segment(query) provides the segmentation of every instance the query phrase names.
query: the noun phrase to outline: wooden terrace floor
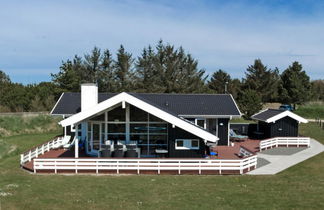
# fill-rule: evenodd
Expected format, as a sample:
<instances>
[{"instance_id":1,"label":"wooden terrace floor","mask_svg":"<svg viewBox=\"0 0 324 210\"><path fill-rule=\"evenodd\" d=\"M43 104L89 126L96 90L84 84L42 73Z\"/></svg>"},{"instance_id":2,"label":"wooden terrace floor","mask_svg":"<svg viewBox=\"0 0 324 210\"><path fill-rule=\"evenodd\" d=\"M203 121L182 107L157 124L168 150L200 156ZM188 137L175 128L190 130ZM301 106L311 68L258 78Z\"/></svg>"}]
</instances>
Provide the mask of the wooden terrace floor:
<instances>
[{"instance_id":1,"label":"wooden terrace floor","mask_svg":"<svg viewBox=\"0 0 324 210\"><path fill-rule=\"evenodd\" d=\"M218 153L217 159L241 159L238 155L240 148L240 146L243 146L250 151L254 153L259 151L259 148L260 140L246 140L243 142L235 142L234 146L218 146L211 150ZM59 149L55 149L49 151L42 155L38 156L38 158L69 158L67 157L73 158L74 156L74 150ZM32 172L33 172L33 159L32 161L25 163L22 167ZM84 157L91 158L97 158L95 157L90 157L86 155L84 151L80 151L79 153L79 157L84 158Z\"/></svg>"}]
</instances>

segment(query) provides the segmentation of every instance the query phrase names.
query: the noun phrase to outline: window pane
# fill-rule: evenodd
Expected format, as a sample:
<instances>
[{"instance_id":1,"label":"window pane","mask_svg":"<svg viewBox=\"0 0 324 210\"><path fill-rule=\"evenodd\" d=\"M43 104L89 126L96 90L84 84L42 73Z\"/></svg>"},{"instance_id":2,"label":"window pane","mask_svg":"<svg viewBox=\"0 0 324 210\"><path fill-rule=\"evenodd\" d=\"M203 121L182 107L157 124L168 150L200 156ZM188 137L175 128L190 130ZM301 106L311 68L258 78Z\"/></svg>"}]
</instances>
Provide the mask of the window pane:
<instances>
[{"instance_id":1,"label":"window pane","mask_svg":"<svg viewBox=\"0 0 324 210\"><path fill-rule=\"evenodd\" d=\"M177 140L176 142L176 146L179 147L183 147L184 145L184 144L183 140Z\"/></svg>"},{"instance_id":2,"label":"window pane","mask_svg":"<svg viewBox=\"0 0 324 210\"><path fill-rule=\"evenodd\" d=\"M199 147L199 141L197 140L192 140L191 143L191 147L195 147L195 148Z\"/></svg>"},{"instance_id":3,"label":"window pane","mask_svg":"<svg viewBox=\"0 0 324 210\"><path fill-rule=\"evenodd\" d=\"M167 135L151 135L149 136L150 142L150 144L167 144Z\"/></svg>"},{"instance_id":4,"label":"window pane","mask_svg":"<svg viewBox=\"0 0 324 210\"><path fill-rule=\"evenodd\" d=\"M148 118L148 116L147 112L144 111L134 106L130 106L130 121L133 122L147 122Z\"/></svg>"},{"instance_id":5,"label":"window pane","mask_svg":"<svg viewBox=\"0 0 324 210\"><path fill-rule=\"evenodd\" d=\"M108 126L108 133L125 133L125 124L115 124L109 123Z\"/></svg>"},{"instance_id":6,"label":"window pane","mask_svg":"<svg viewBox=\"0 0 324 210\"><path fill-rule=\"evenodd\" d=\"M149 132L152 133L167 133L167 124L149 124Z\"/></svg>"},{"instance_id":7,"label":"window pane","mask_svg":"<svg viewBox=\"0 0 324 210\"><path fill-rule=\"evenodd\" d=\"M90 120L97 121L104 121L105 119L105 115L104 114L100 114L102 115L95 116L90 119Z\"/></svg>"},{"instance_id":8,"label":"window pane","mask_svg":"<svg viewBox=\"0 0 324 210\"><path fill-rule=\"evenodd\" d=\"M108 112L108 121L123 122L125 122L126 118L126 115L125 110L127 110L122 108L122 107L118 107Z\"/></svg>"},{"instance_id":9,"label":"window pane","mask_svg":"<svg viewBox=\"0 0 324 210\"><path fill-rule=\"evenodd\" d=\"M149 114L149 121L152 122L165 122L163 120L153 115Z\"/></svg>"},{"instance_id":10,"label":"window pane","mask_svg":"<svg viewBox=\"0 0 324 210\"><path fill-rule=\"evenodd\" d=\"M148 139L146 134L142 135L130 135L130 140L133 141L137 141L137 144L148 144Z\"/></svg>"},{"instance_id":11,"label":"window pane","mask_svg":"<svg viewBox=\"0 0 324 210\"><path fill-rule=\"evenodd\" d=\"M147 124L132 124L134 123L130 124L130 132L133 133L147 133L148 131L148 129Z\"/></svg>"},{"instance_id":12,"label":"window pane","mask_svg":"<svg viewBox=\"0 0 324 210\"><path fill-rule=\"evenodd\" d=\"M201 127L204 127L204 120L197 120L197 125Z\"/></svg>"},{"instance_id":13,"label":"window pane","mask_svg":"<svg viewBox=\"0 0 324 210\"><path fill-rule=\"evenodd\" d=\"M125 140L126 139L125 135L113 134L109 134L108 136L108 140Z\"/></svg>"}]
</instances>

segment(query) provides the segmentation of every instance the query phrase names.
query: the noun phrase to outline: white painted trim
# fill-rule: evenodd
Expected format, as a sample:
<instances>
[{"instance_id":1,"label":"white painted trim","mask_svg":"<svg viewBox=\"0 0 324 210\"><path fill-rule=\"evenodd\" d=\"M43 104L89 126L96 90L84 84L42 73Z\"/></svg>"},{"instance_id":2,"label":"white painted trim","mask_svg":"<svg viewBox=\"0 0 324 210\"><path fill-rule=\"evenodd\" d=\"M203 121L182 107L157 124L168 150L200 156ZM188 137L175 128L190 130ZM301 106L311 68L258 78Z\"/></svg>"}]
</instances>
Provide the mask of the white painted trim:
<instances>
[{"instance_id":1,"label":"white painted trim","mask_svg":"<svg viewBox=\"0 0 324 210\"><path fill-rule=\"evenodd\" d=\"M242 115L242 114L237 104L232 95L233 94L229 94L234 102L235 105L240 114L240 118ZM233 116L234 116L234 115L233 114Z\"/></svg>"},{"instance_id":2,"label":"white painted trim","mask_svg":"<svg viewBox=\"0 0 324 210\"><path fill-rule=\"evenodd\" d=\"M230 146L230 121L228 121L228 135L227 136L228 146Z\"/></svg>"},{"instance_id":3,"label":"white painted trim","mask_svg":"<svg viewBox=\"0 0 324 210\"><path fill-rule=\"evenodd\" d=\"M294 119L299 122L306 123L308 123L308 120L299 116L298 115L293 113L293 112L286 110L286 111L279 114L266 120L267 123L274 122L278 120L287 116Z\"/></svg>"},{"instance_id":4,"label":"white painted trim","mask_svg":"<svg viewBox=\"0 0 324 210\"><path fill-rule=\"evenodd\" d=\"M239 118L242 116L238 115L178 115L179 117L186 118L204 118L208 119L215 118Z\"/></svg>"},{"instance_id":5,"label":"white painted trim","mask_svg":"<svg viewBox=\"0 0 324 210\"><path fill-rule=\"evenodd\" d=\"M199 140L200 139L176 139L175 142L175 149L178 150L199 150L200 145ZM193 147L191 146L192 142L193 141L198 141L198 147ZM179 141L183 141L183 146L177 146L177 142Z\"/></svg>"},{"instance_id":6,"label":"white painted trim","mask_svg":"<svg viewBox=\"0 0 324 210\"><path fill-rule=\"evenodd\" d=\"M269 123L273 122L274 123L278 120L288 116L289 117L294 119L299 122L306 123L308 123L308 120L304 118L303 118L296 114L290 111L286 110L286 111L280 113L272 117L267 119L265 122ZM270 109L265 109L251 116L252 119L262 121L264 121L255 117L255 116L268 110Z\"/></svg>"},{"instance_id":7,"label":"white painted trim","mask_svg":"<svg viewBox=\"0 0 324 210\"><path fill-rule=\"evenodd\" d=\"M74 139L75 137L75 158L78 158L79 156L79 141L77 133L78 133L78 124L76 124L76 130L75 128L76 131Z\"/></svg>"},{"instance_id":8,"label":"white painted trim","mask_svg":"<svg viewBox=\"0 0 324 210\"><path fill-rule=\"evenodd\" d=\"M53 115L52 113L56 107L63 96L64 94L64 92L63 92L56 103L55 104L50 113L50 115ZM55 115L61 115L63 114L53 114Z\"/></svg>"},{"instance_id":9,"label":"white painted trim","mask_svg":"<svg viewBox=\"0 0 324 210\"><path fill-rule=\"evenodd\" d=\"M203 139L213 142L219 141L219 138L205 130L194 125L180 118L158 108L129 94L124 92L121 93L110 98L85 111L81 112L59 122L60 125L65 126L75 124L105 110L110 107L120 103L124 101L145 111L159 118L193 134Z\"/></svg>"}]
</instances>

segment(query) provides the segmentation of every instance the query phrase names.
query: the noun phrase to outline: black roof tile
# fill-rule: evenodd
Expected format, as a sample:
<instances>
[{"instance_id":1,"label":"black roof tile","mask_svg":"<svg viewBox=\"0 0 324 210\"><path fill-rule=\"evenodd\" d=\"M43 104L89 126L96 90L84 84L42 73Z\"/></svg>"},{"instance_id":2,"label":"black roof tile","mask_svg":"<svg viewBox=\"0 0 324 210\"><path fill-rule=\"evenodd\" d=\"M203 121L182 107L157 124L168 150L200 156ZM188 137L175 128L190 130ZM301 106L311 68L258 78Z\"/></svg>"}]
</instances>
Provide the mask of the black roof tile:
<instances>
[{"instance_id":1,"label":"black roof tile","mask_svg":"<svg viewBox=\"0 0 324 210\"><path fill-rule=\"evenodd\" d=\"M263 121L265 121L287 110L273 109L266 109L268 110L261 111L261 112L256 114L252 116L252 119Z\"/></svg>"},{"instance_id":2,"label":"black roof tile","mask_svg":"<svg viewBox=\"0 0 324 210\"><path fill-rule=\"evenodd\" d=\"M230 94L163 94L141 93L128 93L134 96L159 108L177 115L240 115L240 113L236 106L236 105ZM52 114L64 115L71 115L80 112L81 108L81 93L64 93L58 102L56 106L52 112ZM98 101L99 103L110 98L111 97L117 95L117 93L98 93Z\"/></svg>"}]
</instances>

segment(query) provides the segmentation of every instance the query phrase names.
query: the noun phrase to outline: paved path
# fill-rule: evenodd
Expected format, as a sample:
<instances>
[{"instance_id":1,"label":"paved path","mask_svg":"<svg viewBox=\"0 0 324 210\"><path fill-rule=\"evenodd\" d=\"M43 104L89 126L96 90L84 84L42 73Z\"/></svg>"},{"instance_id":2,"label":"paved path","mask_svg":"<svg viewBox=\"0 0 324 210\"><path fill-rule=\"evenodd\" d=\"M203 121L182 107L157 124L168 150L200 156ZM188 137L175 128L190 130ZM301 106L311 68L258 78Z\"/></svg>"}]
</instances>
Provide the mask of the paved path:
<instances>
[{"instance_id":1,"label":"paved path","mask_svg":"<svg viewBox=\"0 0 324 210\"><path fill-rule=\"evenodd\" d=\"M269 175L276 174L292 166L297 164L318 154L324 151L324 145L313 139L311 139L310 142L310 147L306 149L297 152L293 154L289 154L281 155L271 154L271 152L267 152L271 150L271 149L266 152L258 153L258 157L263 161L261 162L266 162L267 164L247 173L247 174L254 175Z\"/></svg>"}]
</instances>

